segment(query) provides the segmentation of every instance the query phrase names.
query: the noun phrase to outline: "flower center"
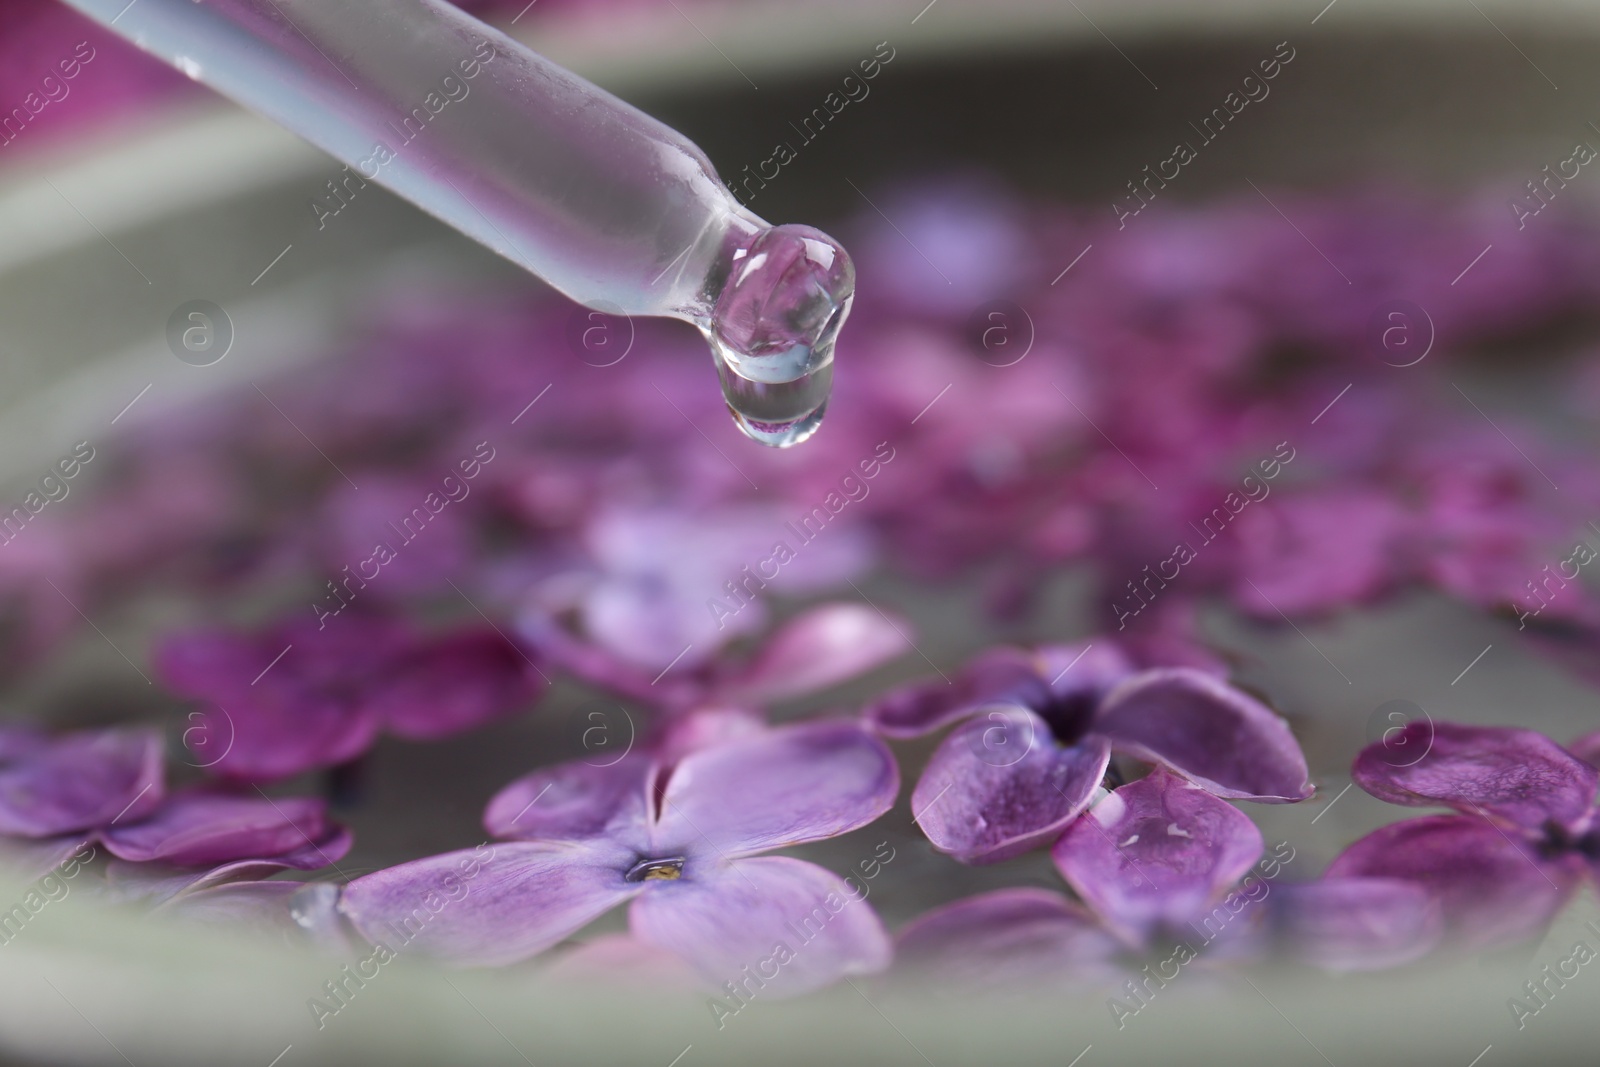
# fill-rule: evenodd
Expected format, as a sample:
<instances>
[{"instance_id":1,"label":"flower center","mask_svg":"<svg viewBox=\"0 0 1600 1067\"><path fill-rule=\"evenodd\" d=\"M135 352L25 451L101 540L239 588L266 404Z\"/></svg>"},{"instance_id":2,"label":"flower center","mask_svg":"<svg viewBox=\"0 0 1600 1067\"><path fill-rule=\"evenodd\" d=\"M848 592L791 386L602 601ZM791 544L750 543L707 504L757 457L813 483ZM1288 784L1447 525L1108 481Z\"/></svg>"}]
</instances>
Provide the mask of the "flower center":
<instances>
[{"instance_id":1,"label":"flower center","mask_svg":"<svg viewBox=\"0 0 1600 1067\"><path fill-rule=\"evenodd\" d=\"M624 876L626 882L639 882L655 880L677 880L681 878L685 861L683 857L666 858L641 860L633 865Z\"/></svg>"}]
</instances>

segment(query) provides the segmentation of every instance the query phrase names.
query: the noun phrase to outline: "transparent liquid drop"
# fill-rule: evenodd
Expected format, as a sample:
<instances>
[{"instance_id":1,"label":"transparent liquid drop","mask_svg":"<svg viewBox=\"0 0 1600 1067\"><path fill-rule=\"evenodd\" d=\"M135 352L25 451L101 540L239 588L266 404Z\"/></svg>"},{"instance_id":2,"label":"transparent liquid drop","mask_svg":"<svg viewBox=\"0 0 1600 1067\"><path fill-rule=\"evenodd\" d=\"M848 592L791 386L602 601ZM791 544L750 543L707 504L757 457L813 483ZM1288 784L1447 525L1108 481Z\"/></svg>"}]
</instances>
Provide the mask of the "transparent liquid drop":
<instances>
[{"instance_id":1,"label":"transparent liquid drop","mask_svg":"<svg viewBox=\"0 0 1600 1067\"><path fill-rule=\"evenodd\" d=\"M805 226L785 225L763 229L734 253L732 268L718 298L707 331L725 400L738 428L755 442L784 448L806 440L820 427L831 391L834 345L854 296L854 267L842 247L822 232Z\"/></svg>"}]
</instances>

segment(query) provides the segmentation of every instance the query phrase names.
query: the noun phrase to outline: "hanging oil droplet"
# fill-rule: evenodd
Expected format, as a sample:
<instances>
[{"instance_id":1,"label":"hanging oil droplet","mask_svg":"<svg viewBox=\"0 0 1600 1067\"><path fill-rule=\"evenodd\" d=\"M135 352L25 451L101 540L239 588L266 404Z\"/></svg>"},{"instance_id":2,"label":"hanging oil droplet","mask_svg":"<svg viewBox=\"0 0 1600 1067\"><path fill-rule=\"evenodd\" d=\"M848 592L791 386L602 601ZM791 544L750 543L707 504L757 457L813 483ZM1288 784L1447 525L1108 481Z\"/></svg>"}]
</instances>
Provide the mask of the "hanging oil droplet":
<instances>
[{"instance_id":1,"label":"hanging oil droplet","mask_svg":"<svg viewBox=\"0 0 1600 1067\"><path fill-rule=\"evenodd\" d=\"M787 447L808 439L821 425L831 388L834 343L854 298L854 269L843 248L825 234L806 226L784 225L759 231L747 246L737 251L707 330L724 396L736 424L750 439L775 447Z\"/></svg>"}]
</instances>

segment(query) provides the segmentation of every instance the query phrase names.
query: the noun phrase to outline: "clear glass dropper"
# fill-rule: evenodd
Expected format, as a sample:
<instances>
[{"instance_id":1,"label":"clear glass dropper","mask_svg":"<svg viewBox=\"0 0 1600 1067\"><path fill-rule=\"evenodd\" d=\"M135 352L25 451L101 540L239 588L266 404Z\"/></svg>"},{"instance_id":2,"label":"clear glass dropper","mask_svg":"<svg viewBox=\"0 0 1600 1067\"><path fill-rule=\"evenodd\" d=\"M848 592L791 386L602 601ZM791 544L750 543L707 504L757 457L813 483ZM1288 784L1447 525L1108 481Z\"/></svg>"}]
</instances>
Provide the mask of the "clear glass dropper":
<instances>
[{"instance_id":1,"label":"clear glass dropper","mask_svg":"<svg viewBox=\"0 0 1600 1067\"><path fill-rule=\"evenodd\" d=\"M579 303L614 314L679 317L700 327L710 343L725 398L738 426L752 439L782 448L808 438L820 424L829 395L834 342L854 295L854 267L838 242L807 226L770 225L735 201L703 153L681 134L441 0L107 0L65 0L71 6L238 103L290 129L342 161L362 180L381 184L533 273Z\"/></svg>"}]
</instances>

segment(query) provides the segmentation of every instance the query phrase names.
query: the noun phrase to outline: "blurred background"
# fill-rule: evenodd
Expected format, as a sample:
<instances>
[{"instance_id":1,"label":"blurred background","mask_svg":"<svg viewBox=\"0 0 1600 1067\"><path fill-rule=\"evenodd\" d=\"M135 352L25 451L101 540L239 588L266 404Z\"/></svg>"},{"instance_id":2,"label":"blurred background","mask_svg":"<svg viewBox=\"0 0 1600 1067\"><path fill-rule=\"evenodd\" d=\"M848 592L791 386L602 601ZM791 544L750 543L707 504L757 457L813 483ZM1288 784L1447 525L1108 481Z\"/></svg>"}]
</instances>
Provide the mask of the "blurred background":
<instances>
[{"instance_id":1,"label":"blurred background","mask_svg":"<svg viewBox=\"0 0 1600 1067\"><path fill-rule=\"evenodd\" d=\"M321 226L309 205L339 166L320 152L169 71L49 0L6 0L0 11L0 114L86 40L94 51L64 98L6 129L0 182L0 500L17 500L80 441L97 453L81 483L0 552L6 711L82 727L137 720L182 734L190 707L150 676L163 639L195 624L254 626L313 602L362 536L342 467L404 492L491 424L506 457L460 531L391 595L429 625L483 621L515 633L531 604L559 603L576 575L671 580L686 559L751 560L726 532L742 506L801 514L882 438L903 457L840 538L844 561L767 605L773 619L822 598L870 598L913 624L915 651L850 684L775 708L775 717L856 708L889 684L953 667L996 641L1075 640L1115 630L1114 598L1287 433L1304 456L1287 481L1306 503L1291 527L1250 528L1204 564L1170 623L1205 640L1295 725L1320 793L1304 806L1249 808L1269 842L1291 841L1308 877L1357 836L1403 813L1351 789L1348 763L1395 700L1436 719L1526 725L1564 741L1599 726L1588 593L1575 588L1531 634L1515 625L1521 588L1600 516L1593 459L1600 251L1591 176L1574 144L1600 145L1599 8L1580 3L1089 0L731 3L644 0L475 3L474 13L686 134L731 183L885 42L894 59L748 206L769 220L825 228L856 256L860 299L839 347L835 407L816 441L777 457L744 440L723 415L703 343L687 326L611 321L637 344L616 364L574 340L574 305L375 185ZM1561 957L1598 909L1587 892L1537 947L1342 979L1300 970L1196 983L1123 1032L1100 1004L1020 997L972 1004L846 987L709 1030L703 1005L624 986L552 984L533 969L448 975L415 965L326 1032L309 1031L303 1003L327 963L283 944L202 936L132 912L66 908L0 951L0 1040L13 1063L580 1062L1136 1063L1593 1062L1580 988L1520 1030L1505 1006L1540 965ZM312 772L289 787L334 790L357 837L347 874L476 843L486 798L529 767L581 755L599 689L559 677L531 712L429 744L386 737L341 783ZM891 929L930 906L998 885L1060 886L1045 855L967 869L928 849L904 800L879 824L796 853L841 869L888 836L901 852L873 899ZM230 343L210 363L179 352L168 324L197 300L221 310ZM699 518L620 548L602 521L619 510ZM1282 70L1212 138L1197 126L1271 56ZM1202 145L1177 178L1133 192L1178 140ZM1436 525L1411 533L1356 490L1387 494ZM908 790L931 743L899 748ZM996 308L1018 358L984 340Z\"/></svg>"}]
</instances>

